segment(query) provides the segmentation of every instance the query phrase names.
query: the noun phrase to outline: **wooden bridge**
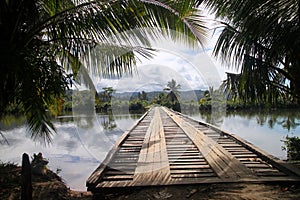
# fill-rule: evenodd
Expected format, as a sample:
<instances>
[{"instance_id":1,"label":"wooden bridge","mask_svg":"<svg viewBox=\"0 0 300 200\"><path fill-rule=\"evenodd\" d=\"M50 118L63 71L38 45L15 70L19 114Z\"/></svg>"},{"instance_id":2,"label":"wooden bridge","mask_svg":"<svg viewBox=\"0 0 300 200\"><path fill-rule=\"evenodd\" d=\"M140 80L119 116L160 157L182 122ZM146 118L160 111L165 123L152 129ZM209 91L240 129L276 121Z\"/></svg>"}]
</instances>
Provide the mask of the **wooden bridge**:
<instances>
[{"instance_id":1,"label":"wooden bridge","mask_svg":"<svg viewBox=\"0 0 300 200\"><path fill-rule=\"evenodd\" d=\"M209 183L234 182L254 182L277 181L300 181L300 170L282 161L281 161L261 150L239 137L220 130L214 126L197 121L182 114L170 110L164 107L153 107L137 121L135 125L128 131L124 133L109 153L103 162L92 174L87 181L88 190L94 192L111 188L168 185Z\"/></svg>"}]
</instances>

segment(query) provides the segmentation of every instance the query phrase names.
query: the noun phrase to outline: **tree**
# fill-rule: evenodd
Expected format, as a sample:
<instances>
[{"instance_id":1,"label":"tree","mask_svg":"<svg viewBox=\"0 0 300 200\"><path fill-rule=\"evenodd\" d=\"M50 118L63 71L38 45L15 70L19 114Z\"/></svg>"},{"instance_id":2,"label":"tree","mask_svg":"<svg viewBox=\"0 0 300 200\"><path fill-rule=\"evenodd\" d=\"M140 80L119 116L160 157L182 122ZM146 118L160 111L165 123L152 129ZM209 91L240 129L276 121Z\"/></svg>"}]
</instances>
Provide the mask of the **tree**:
<instances>
[{"instance_id":1,"label":"tree","mask_svg":"<svg viewBox=\"0 0 300 200\"><path fill-rule=\"evenodd\" d=\"M167 105L168 103L166 99L166 94L162 92L160 93L156 96L154 97L151 103L154 104L158 104L160 105L170 107Z\"/></svg>"},{"instance_id":2,"label":"tree","mask_svg":"<svg viewBox=\"0 0 300 200\"><path fill-rule=\"evenodd\" d=\"M138 95L138 99L142 101L148 101L147 93L144 91L143 91L140 93L139 91Z\"/></svg>"},{"instance_id":3,"label":"tree","mask_svg":"<svg viewBox=\"0 0 300 200\"><path fill-rule=\"evenodd\" d=\"M292 100L300 102L300 18L300 11L299 0L255 0L251 1L227 0L206 0L207 5L222 21L222 30L214 50L214 54L221 57L223 61L235 66L241 71L240 75L235 79L240 83L237 85L232 81L233 75L229 75L226 84L235 89L233 96L243 97L245 101L254 101L275 103L276 97L284 94L287 98L291 96Z\"/></svg>"},{"instance_id":4,"label":"tree","mask_svg":"<svg viewBox=\"0 0 300 200\"><path fill-rule=\"evenodd\" d=\"M111 101L112 97L112 94L116 91L111 87L106 87L102 88L103 90L102 95L101 93L102 99L102 101L107 103Z\"/></svg>"},{"instance_id":5,"label":"tree","mask_svg":"<svg viewBox=\"0 0 300 200\"><path fill-rule=\"evenodd\" d=\"M93 1L85 0L7 0L0 2L0 47L0 109L1 117L5 112L5 108L12 103L21 105L26 116L33 138L41 137L47 141L51 141L51 135L55 128L52 123L48 108L56 98L60 98L74 79L79 82L84 78L86 83L91 82L87 74L88 70L96 75L117 77L125 73L131 74L133 67L136 62L136 53L149 58L151 57L149 42L147 34L131 32L120 36L119 33L137 28L150 27L158 27L160 31L166 35L170 35L170 31L163 31L162 27L168 30L173 29L184 34L188 42L195 45L202 39L204 28L202 19L197 9L199 2L195 0L175 1L141 0L107 1L97 0ZM114 41L108 40L108 35L113 35ZM176 35L172 35L173 39L184 39ZM159 36L153 32L151 38ZM100 50L96 49L101 45Z\"/></svg>"},{"instance_id":6,"label":"tree","mask_svg":"<svg viewBox=\"0 0 300 200\"><path fill-rule=\"evenodd\" d=\"M174 110L178 111L182 110L180 108L179 100L180 98L180 94L179 89L181 89L181 85L176 83L177 82L173 79L170 81L169 81L166 88L164 88L164 91L169 91L169 92L166 98L170 101L172 106L171 106Z\"/></svg>"},{"instance_id":7,"label":"tree","mask_svg":"<svg viewBox=\"0 0 300 200\"><path fill-rule=\"evenodd\" d=\"M100 97L96 98L96 108L99 112L99 110L103 112L103 111L106 112L111 109L111 104L112 96L115 91L112 87L104 87L102 92L100 93Z\"/></svg>"},{"instance_id":8,"label":"tree","mask_svg":"<svg viewBox=\"0 0 300 200\"><path fill-rule=\"evenodd\" d=\"M181 89L181 85L176 83L177 82L173 79L167 83L167 87L163 89L165 90L163 91L167 91L169 92L167 96L167 97L172 103L173 104L179 100L180 98L180 94L179 89Z\"/></svg>"}]
</instances>

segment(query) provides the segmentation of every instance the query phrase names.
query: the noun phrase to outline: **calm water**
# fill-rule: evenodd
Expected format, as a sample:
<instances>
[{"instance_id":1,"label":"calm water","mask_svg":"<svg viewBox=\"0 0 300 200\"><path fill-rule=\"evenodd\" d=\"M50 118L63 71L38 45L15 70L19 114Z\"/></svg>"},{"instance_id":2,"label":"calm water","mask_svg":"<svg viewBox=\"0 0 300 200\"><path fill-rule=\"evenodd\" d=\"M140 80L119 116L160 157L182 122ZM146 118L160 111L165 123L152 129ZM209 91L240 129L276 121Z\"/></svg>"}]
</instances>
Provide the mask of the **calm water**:
<instances>
[{"instance_id":1,"label":"calm water","mask_svg":"<svg viewBox=\"0 0 300 200\"><path fill-rule=\"evenodd\" d=\"M132 125L141 115L134 115L126 114L124 115L114 115L114 117L107 115L96 115L87 117L81 116L74 117L70 115L61 117L55 120L55 124L57 129L58 134L54 135L52 144L48 145L44 145L39 142L35 142L30 138L30 134L26 131L26 125L23 124L21 119L11 117L7 119L5 123L0 124L7 141L1 140L0 157L0 161L8 161L20 164L22 154L25 152L31 155L34 153L42 152L45 158L49 160L49 168L54 171L58 170L60 174L70 188L80 190L85 190L85 182L91 173L95 170L119 137L123 132L129 129ZM223 129L238 135L271 154L281 159L286 159L286 152L281 150L282 142L285 136L300 136L300 111L296 110L283 110L266 113L262 113L257 111L250 112L224 113L214 113L213 115L202 113L186 113L197 119L211 123L220 127Z\"/></svg>"}]
</instances>

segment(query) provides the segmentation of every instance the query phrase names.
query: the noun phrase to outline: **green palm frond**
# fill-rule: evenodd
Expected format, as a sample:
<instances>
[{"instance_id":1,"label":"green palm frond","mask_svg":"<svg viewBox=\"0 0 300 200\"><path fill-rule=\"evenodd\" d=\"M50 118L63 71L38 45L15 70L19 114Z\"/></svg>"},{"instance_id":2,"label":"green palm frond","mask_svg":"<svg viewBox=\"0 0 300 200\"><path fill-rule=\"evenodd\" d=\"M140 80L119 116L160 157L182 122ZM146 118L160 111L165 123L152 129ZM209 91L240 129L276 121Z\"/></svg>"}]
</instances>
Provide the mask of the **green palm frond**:
<instances>
[{"instance_id":1,"label":"green palm frond","mask_svg":"<svg viewBox=\"0 0 300 200\"><path fill-rule=\"evenodd\" d=\"M255 99L255 95L258 95L257 100L263 102L266 98L262 92L271 91L275 94L280 96L284 93L288 96L292 96L299 99L300 95L300 83L299 79L300 69L299 55L300 52L298 47L300 43L299 24L300 20L299 7L299 1L295 0L278 0L274 1L266 0L242 1L234 0L205 0L207 7L219 17L223 20L222 27L223 28L214 50L215 56L221 57L222 60L231 66L238 68L241 72L241 79L240 90L244 92L244 96L251 101ZM252 74L256 74L256 81L251 81Z\"/></svg>"},{"instance_id":2,"label":"green palm frond","mask_svg":"<svg viewBox=\"0 0 300 200\"><path fill-rule=\"evenodd\" d=\"M150 46L152 40L163 36L182 41L192 46L202 43L205 36L205 24L198 8L199 1L193 0L180 1L162 0L126 0L122 1L116 0L93 0L43 0L21 1L11 0L0 2L0 42L1 46L0 55L0 77L1 81L0 88L0 95L1 113L6 106L12 102L22 105L34 138L44 137L45 141L49 141L51 133L55 130L51 120L48 108L55 98L59 98L66 91L71 76L79 78L92 88L92 82L89 73L103 77L121 77L124 73L132 74L139 55L150 59L154 50Z\"/></svg>"},{"instance_id":3,"label":"green palm frond","mask_svg":"<svg viewBox=\"0 0 300 200\"><path fill-rule=\"evenodd\" d=\"M170 35L170 37L175 40L179 40L183 41L189 45L194 46L199 44L198 41L202 46L207 37L206 33L207 29L205 21L205 17L201 15L201 11L197 5L197 1L193 1L189 0L185 1L177 1L167 0L163 1L151 0L143 0L140 2L144 2L151 5L146 7L147 12L152 19L153 17L152 23L154 23L156 27L161 27L166 29L164 30L174 30L173 34ZM170 34L170 32L163 32L167 34ZM182 34L175 34L180 33Z\"/></svg>"},{"instance_id":4,"label":"green palm frond","mask_svg":"<svg viewBox=\"0 0 300 200\"><path fill-rule=\"evenodd\" d=\"M181 89L181 85L180 84L176 84L178 83L173 79L170 81L168 81L167 86L168 87L164 88L164 91L169 91L169 95L173 100L175 97L179 99L180 97L180 93L179 89Z\"/></svg>"}]
</instances>

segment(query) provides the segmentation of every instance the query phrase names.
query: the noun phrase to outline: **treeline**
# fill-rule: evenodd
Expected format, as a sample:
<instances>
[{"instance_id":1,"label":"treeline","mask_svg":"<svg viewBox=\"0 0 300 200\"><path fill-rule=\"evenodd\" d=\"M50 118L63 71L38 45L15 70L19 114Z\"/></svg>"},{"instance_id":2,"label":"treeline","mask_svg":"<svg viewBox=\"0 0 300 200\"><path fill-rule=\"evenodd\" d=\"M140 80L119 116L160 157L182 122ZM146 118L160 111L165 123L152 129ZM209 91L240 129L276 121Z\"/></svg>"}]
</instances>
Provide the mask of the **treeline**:
<instances>
[{"instance_id":1,"label":"treeline","mask_svg":"<svg viewBox=\"0 0 300 200\"><path fill-rule=\"evenodd\" d=\"M134 113L143 113L149 108L154 105L160 105L168 107L173 109L177 111L186 110L198 110L199 108L198 99L187 100L181 101L180 96L173 96L169 93L164 91L158 92L151 92L150 93L151 98L148 97L148 93L144 91L139 92L131 93L131 96L124 96L124 94L116 94L114 89L110 87L102 89L103 91L95 94L90 91L70 91L62 98L61 105L62 109L53 110L55 114L55 112L61 110L65 111L80 110L84 109L88 111L93 108L100 113L109 113L113 110L121 113L129 110L129 112ZM155 93L157 96L151 96Z\"/></svg>"},{"instance_id":2,"label":"treeline","mask_svg":"<svg viewBox=\"0 0 300 200\"><path fill-rule=\"evenodd\" d=\"M216 90L209 88L209 90L203 91L199 90L191 91L184 91L176 94L165 90L160 91L148 92L143 91L130 93L131 92L118 93L111 87L102 88L102 92L94 93L90 91L78 91L70 90L65 93L65 95L55 100L49 107L49 112L55 116L61 115L64 113L73 111L73 109L78 110L85 110L84 112L110 113L111 111L123 113L128 111L132 113L143 113L150 107L154 105L161 105L179 111L206 111L210 112L213 107L221 107L227 110L237 110L264 109L262 110L277 108L299 108L299 105L289 101L279 101L275 104L271 104L259 102L246 102L241 99L236 98L234 99L227 96L220 89ZM22 105L16 104L12 104L6 109L6 113L16 115L24 113Z\"/></svg>"},{"instance_id":3,"label":"treeline","mask_svg":"<svg viewBox=\"0 0 300 200\"><path fill-rule=\"evenodd\" d=\"M225 91L224 92L223 84L219 89L215 90L214 89L213 87L209 87L209 90L204 91L203 97L199 100L199 110L206 111L210 111L214 105L214 107L221 107L229 111L236 110L242 110L257 109L262 110L279 109L296 108L300 108L299 104L293 101L290 101L285 98L280 98L278 97L276 101L263 101L258 98L257 99L253 98L253 101L248 101L245 97L237 95L236 96L232 96L232 91L229 93Z\"/></svg>"},{"instance_id":4,"label":"treeline","mask_svg":"<svg viewBox=\"0 0 300 200\"><path fill-rule=\"evenodd\" d=\"M183 110L199 110L199 99L203 97L203 91L187 91L183 92L179 91L181 89L181 85L177 83L173 78L171 81L168 81L167 85L162 91L150 92L140 91L142 92L125 93L119 94L111 87L106 87L102 88L102 91L98 93L94 93L90 91L73 91L67 95L63 104L64 110L70 111L71 110L80 110L84 112L88 112L96 109L97 112L108 113L112 111L116 112L128 111L132 113L144 113L147 109L153 105L160 105L165 106L179 112Z\"/></svg>"}]
</instances>

